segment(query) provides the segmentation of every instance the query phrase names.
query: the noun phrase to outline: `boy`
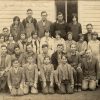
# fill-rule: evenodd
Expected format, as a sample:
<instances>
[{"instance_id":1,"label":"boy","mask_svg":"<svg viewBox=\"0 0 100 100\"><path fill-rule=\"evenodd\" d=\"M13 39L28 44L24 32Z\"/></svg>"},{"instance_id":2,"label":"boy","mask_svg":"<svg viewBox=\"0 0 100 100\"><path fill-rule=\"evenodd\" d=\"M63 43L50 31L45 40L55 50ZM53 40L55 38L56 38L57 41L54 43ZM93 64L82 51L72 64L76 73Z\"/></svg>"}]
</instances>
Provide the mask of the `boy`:
<instances>
[{"instance_id":1,"label":"boy","mask_svg":"<svg viewBox=\"0 0 100 100\"><path fill-rule=\"evenodd\" d=\"M68 63L72 66L74 78L75 84L74 89L77 93L77 91L81 91L82 78L83 74L82 76L81 62L80 63L81 59L80 56L77 52L76 45L74 44L71 45L71 50L67 53Z\"/></svg>"},{"instance_id":2,"label":"boy","mask_svg":"<svg viewBox=\"0 0 100 100\"><path fill-rule=\"evenodd\" d=\"M7 45L5 41L5 37L4 34L0 34L0 54L1 52L1 46L3 45Z\"/></svg>"},{"instance_id":3,"label":"boy","mask_svg":"<svg viewBox=\"0 0 100 100\"><path fill-rule=\"evenodd\" d=\"M7 80L7 73L9 70L11 66L11 56L7 54L7 49L6 45L2 45L1 48L0 61L0 90L7 90L5 89L7 82L6 78Z\"/></svg>"},{"instance_id":4,"label":"boy","mask_svg":"<svg viewBox=\"0 0 100 100\"><path fill-rule=\"evenodd\" d=\"M59 44L62 44L63 46L63 52L67 51L66 50L66 46L65 41L62 37L61 39L61 31L56 31L55 34L56 32L56 37L54 39L54 51L58 50L57 49L57 45Z\"/></svg>"},{"instance_id":5,"label":"boy","mask_svg":"<svg viewBox=\"0 0 100 100\"><path fill-rule=\"evenodd\" d=\"M55 76L55 78L56 76L55 81L58 87L59 91L59 93L64 94L67 92L68 94L72 94L73 93L74 83L73 73L72 68L67 62L67 58L63 55L61 59L62 61L62 63L58 65Z\"/></svg>"},{"instance_id":6,"label":"boy","mask_svg":"<svg viewBox=\"0 0 100 100\"><path fill-rule=\"evenodd\" d=\"M73 40L72 33L73 32L68 32L67 35L68 40L65 41L66 45L66 53L70 51L70 48L72 44L76 44L77 43Z\"/></svg>"},{"instance_id":7,"label":"boy","mask_svg":"<svg viewBox=\"0 0 100 100\"><path fill-rule=\"evenodd\" d=\"M21 95L25 94L23 92L24 76L24 73L22 68L21 68L17 59L14 59L12 62L12 66L8 73L8 85L10 92L12 96Z\"/></svg>"},{"instance_id":8,"label":"boy","mask_svg":"<svg viewBox=\"0 0 100 100\"><path fill-rule=\"evenodd\" d=\"M88 42L84 41L84 35L83 34L79 34L79 41L77 43L77 49L79 53L79 54L82 58L85 54L86 49L87 51L87 43Z\"/></svg>"},{"instance_id":9,"label":"boy","mask_svg":"<svg viewBox=\"0 0 100 100\"><path fill-rule=\"evenodd\" d=\"M43 63L40 69L40 73L42 80L42 92L45 94L49 93L52 94L54 93L53 82L53 74L54 68L50 61L50 57L48 56L47 55L44 59Z\"/></svg>"},{"instance_id":10,"label":"boy","mask_svg":"<svg viewBox=\"0 0 100 100\"><path fill-rule=\"evenodd\" d=\"M83 58L81 63L82 65L83 75L82 86L82 90L87 90L88 89L92 91L94 91L96 88L96 84L98 84L99 74L99 64L98 60L94 57L93 58L92 51L91 50L87 50L86 53L86 57L84 59Z\"/></svg>"},{"instance_id":11,"label":"boy","mask_svg":"<svg viewBox=\"0 0 100 100\"><path fill-rule=\"evenodd\" d=\"M100 41L98 39L97 41L98 33L97 32L93 32L92 35L92 40L88 42L88 49L90 49L91 50L94 57L96 57L100 62Z\"/></svg>"},{"instance_id":12,"label":"boy","mask_svg":"<svg viewBox=\"0 0 100 100\"><path fill-rule=\"evenodd\" d=\"M27 38L31 37L31 33L32 31L37 32L38 31L38 27L37 20L36 19L32 17L33 13L32 9L28 9L27 12L27 16L22 22L22 23L24 27Z\"/></svg>"},{"instance_id":13,"label":"boy","mask_svg":"<svg viewBox=\"0 0 100 100\"><path fill-rule=\"evenodd\" d=\"M50 32L50 27L52 23L52 22L47 19L48 15L46 11L42 11L41 14L41 19L42 20L38 21L38 25L39 31L38 30L39 36L39 38L42 38L45 34L44 35L45 31L45 30L49 30Z\"/></svg>"},{"instance_id":14,"label":"boy","mask_svg":"<svg viewBox=\"0 0 100 100\"><path fill-rule=\"evenodd\" d=\"M51 52L51 55L54 51L54 40L50 37L50 33L47 29L45 32L45 36L41 38L40 43L40 53L44 52L42 50L42 46L43 44L47 44L48 46L48 50L50 54Z\"/></svg>"},{"instance_id":15,"label":"boy","mask_svg":"<svg viewBox=\"0 0 100 100\"><path fill-rule=\"evenodd\" d=\"M33 94L37 94L38 92L37 88L38 76L38 70L37 66L34 62L34 60L32 56L28 56L27 59L27 64L24 65L25 81L24 88L24 94L28 94L31 88L31 93Z\"/></svg>"},{"instance_id":16,"label":"boy","mask_svg":"<svg viewBox=\"0 0 100 100\"><path fill-rule=\"evenodd\" d=\"M27 43L26 34L22 33L20 33L20 40L18 40L17 44L19 45L21 52L26 52L26 45Z\"/></svg>"}]
</instances>

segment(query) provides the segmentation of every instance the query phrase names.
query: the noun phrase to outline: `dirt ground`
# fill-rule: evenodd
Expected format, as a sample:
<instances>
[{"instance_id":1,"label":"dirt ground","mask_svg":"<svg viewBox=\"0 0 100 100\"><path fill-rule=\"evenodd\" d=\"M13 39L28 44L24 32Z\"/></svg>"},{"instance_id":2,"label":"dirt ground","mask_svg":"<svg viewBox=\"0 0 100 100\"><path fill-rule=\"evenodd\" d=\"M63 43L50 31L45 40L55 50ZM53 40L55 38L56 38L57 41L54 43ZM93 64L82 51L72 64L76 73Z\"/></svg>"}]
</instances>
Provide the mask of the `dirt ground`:
<instances>
[{"instance_id":1,"label":"dirt ground","mask_svg":"<svg viewBox=\"0 0 100 100\"><path fill-rule=\"evenodd\" d=\"M16 96L14 97L9 95L11 94L5 93L0 93L0 100L100 100L100 88L95 91L84 91L72 94L66 94L62 95L58 94L49 95L51 94L45 95L41 94L33 95L31 94L23 96Z\"/></svg>"}]
</instances>

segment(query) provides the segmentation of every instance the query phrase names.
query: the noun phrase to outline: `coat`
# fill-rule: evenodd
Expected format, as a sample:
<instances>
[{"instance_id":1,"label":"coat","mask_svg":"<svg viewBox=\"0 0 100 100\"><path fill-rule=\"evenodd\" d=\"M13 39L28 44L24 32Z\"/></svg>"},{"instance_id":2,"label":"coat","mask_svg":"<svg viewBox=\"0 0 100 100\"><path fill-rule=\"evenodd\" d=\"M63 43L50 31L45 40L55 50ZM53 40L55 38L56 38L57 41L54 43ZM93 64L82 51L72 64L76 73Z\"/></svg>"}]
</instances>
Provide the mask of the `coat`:
<instances>
[{"instance_id":1,"label":"coat","mask_svg":"<svg viewBox=\"0 0 100 100\"><path fill-rule=\"evenodd\" d=\"M40 69L40 72L41 78L43 82L52 82L53 83L54 78L53 80L54 73L53 75L54 71L54 68L52 64L47 64L49 65L43 64L42 65Z\"/></svg>"},{"instance_id":2,"label":"coat","mask_svg":"<svg viewBox=\"0 0 100 100\"><path fill-rule=\"evenodd\" d=\"M38 81L38 69L36 64L29 65L28 63L24 65L24 70L25 78L25 82L27 85L34 84L34 82L37 83ZM32 68L30 69L27 67L32 66Z\"/></svg>"},{"instance_id":3,"label":"coat","mask_svg":"<svg viewBox=\"0 0 100 100\"><path fill-rule=\"evenodd\" d=\"M2 55L0 53L0 70L3 70L3 72L6 68L8 71L11 66L11 56L7 54L6 55L5 62L5 66L2 66L1 63Z\"/></svg>"},{"instance_id":4,"label":"coat","mask_svg":"<svg viewBox=\"0 0 100 100\"><path fill-rule=\"evenodd\" d=\"M81 66L83 71L83 77L85 78L89 78L94 80L99 79L99 64L98 60L94 57L93 56L90 63L86 61L89 60L87 58L83 58L81 62Z\"/></svg>"},{"instance_id":5,"label":"coat","mask_svg":"<svg viewBox=\"0 0 100 100\"><path fill-rule=\"evenodd\" d=\"M13 66L9 71L8 73L8 77L7 82L8 80L8 86L11 86L15 88L19 88L22 83L23 85L25 80L23 68L19 67L17 73L15 71Z\"/></svg>"},{"instance_id":6,"label":"coat","mask_svg":"<svg viewBox=\"0 0 100 100\"><path fill-rule=\"evenodd\" d=\"M53 22L48 21L48 19L45 23L45 27L43 24L42 20L38 21L38 30L39 28L38 33L38 35L41 39L45 34L45 30L46 30L50 31L50 27L52 23Z\"/></svg>"},{"instance_id":7,"label":"coat","mask_svg":"<svg viewBox=\"0 0 100 100\"><path fill-rule=\"evenodd\" d=\"M71 84L71 85L75 85L74 84L73 71L71 65L70 65L66 63L65 65L61 64L58 66L55 74L55 81L56 83L60 83L65 80L69 81Z\"/></svg>"},{"instance_id":8,"label":"coat","mask_svg":"<svg viewBox=\"0 0 100 100\"><path fill-rule=\"evenodd\" d=\"M58 53L57 51L53 53L51 57L51 62L54 66L54 70L56 70L60 62L60 59L62 58L59 58ZM61 51L61 56L66 53L62 52Z\"/></svg>"}]
</instances>

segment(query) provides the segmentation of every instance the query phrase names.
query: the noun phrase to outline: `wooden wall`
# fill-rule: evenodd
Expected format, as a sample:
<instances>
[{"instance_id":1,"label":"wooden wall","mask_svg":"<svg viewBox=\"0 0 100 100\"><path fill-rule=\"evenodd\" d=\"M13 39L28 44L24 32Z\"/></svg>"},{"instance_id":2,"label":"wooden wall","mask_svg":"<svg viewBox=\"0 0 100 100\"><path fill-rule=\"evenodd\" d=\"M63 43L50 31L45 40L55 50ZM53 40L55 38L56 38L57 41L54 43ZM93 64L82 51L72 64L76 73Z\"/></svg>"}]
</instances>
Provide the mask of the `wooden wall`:
<instances>
[{"instance_id":1,"label":"wooden wall","mask_svg":"<svg viewBox=\"0 0 100 100\"><path fill-rule=\"evenodd\" d=\"M52 0L48 2L47 0L0 0L0 33L3 27L9 27L11 25L13 17L17 15L18 16L22 19L21 20L26 17L26 10L29 9L29 8L33 10L33 17L37 19L38 20L40 20L41 16L41 11L46 10L48 14L48 19L52 21L54 21L56 16L55 9L55 2L56 1Z\"/></svg>"},{"instance_id":2,"label":"wooden wall","mask_svg":"<svg viewBox=\"0 0 100 100\"><path fill-rule=\"evenodd\" d=\"M79 0L78 3L78 17L79 21L82 25L83 29L83 33L87 32L86 31L86 26L85 28L86 24L90 23L94 25L94 31L98 32L98 33L100 37L100 0L92 0L94 1L90 0L87 1L83 0Z\"/></svg>"}]
</instances>

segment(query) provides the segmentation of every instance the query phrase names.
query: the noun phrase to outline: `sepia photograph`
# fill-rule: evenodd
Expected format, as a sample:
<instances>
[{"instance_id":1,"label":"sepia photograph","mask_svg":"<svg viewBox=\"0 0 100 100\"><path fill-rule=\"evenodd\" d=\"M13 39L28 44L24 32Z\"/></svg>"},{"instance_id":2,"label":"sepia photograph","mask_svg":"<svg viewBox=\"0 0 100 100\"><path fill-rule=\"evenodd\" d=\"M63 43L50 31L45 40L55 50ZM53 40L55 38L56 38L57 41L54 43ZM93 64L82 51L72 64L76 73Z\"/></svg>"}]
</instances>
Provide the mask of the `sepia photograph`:
<instances>
[{"instance_id":1,"label":"sepia photograph","mask_svg":"<svg viewBox=\"0 0 100 100\"><path fill-rule=\"evenodd\" d=\"M0 100L100 100L100 0L0 0Z\"/></svg>"}]
</instances>

